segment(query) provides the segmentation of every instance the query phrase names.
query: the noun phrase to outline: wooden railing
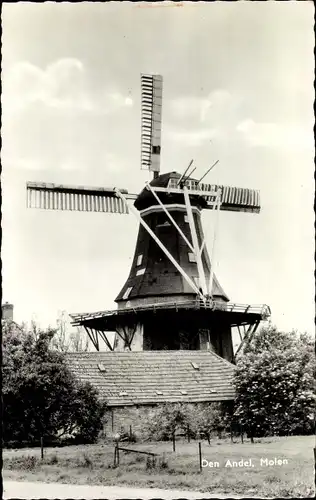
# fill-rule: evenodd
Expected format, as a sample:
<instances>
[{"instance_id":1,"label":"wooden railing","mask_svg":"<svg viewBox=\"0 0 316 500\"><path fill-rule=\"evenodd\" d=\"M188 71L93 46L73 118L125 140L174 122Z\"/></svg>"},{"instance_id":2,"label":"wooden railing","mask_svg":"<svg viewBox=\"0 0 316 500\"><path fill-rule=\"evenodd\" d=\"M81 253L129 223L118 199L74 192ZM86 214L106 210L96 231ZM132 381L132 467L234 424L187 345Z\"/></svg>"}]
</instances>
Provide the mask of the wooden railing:
<instances>
[{"instance_id":1,"label":"wooden railing","mask_svg":"<svg viewBox=\"0 0 316 500\"><path fill-rule=\"evenodd\" d=\"M177 310L184 309L209 309L215 311L233 312L247 314L253 314L260 315L262 319L266 319L271 315L270 307L265 304L254 305L244 304L219 302L208 299L204 302L198 298L195 300L186 300L179 302L159 303L155 303L138 306L130 306L123 309L99 311L92 313L87 313L71 314L72 320L73 318L72 324L77 325L86 320L102 318L108 316L122 315L127 313L147 311L149 310L153 311L160 310L173 309Z\"/></svg>"}]
</instances>

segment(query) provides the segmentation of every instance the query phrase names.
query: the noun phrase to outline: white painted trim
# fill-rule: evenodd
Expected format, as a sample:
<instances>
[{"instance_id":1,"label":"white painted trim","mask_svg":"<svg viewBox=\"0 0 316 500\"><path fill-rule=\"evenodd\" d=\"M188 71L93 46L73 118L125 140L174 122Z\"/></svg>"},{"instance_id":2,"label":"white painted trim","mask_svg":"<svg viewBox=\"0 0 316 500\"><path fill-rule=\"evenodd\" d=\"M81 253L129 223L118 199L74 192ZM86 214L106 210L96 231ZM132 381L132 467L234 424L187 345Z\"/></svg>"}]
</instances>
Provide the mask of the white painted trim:
<instances>
[{"instance_id":1,"label":"white painted trim","mask_svg":"<svg viewBox=\"0 0 316 500\"><path fill-rule=\"evenodd\" d=\"M179 233L191 250L193 252L194 252L194 248L193 247L181 229L176 222L157 195L153 190L149 183L149 182L146 183L147 187L152 193L167 216Z\"/></svg>"},{"instance_id":2,"label":"white painted trim","mask_svg":"<svg viewBox=\"0 0 316 500\"><path fill-rule=\"evenodd\" d=\"M126 300L129 296L131 292L133 287L128 287L125 292L122 298L124 300Z\"/></svg>"},{"instance_id":3,"label":"white painted trim","mask_svg":"<svg viewBox=\"0 0 316 500\"><path fill-rule=\"evenodd\" d=\"M153 190L157 192L162 192L174 194L183 194L184 190L184 189L156 187L152 185ZM189 193L190 195L201 196L205 197L206 196L210 197L214 196L218 196L216 191L206 191L189 189Z\"/></svg>"},{"instance_id":4,"label":"white painted trim","mask_svg":"<svg viewBox=\"0 0 316 500\"><path fill-rule=\"evenodd\" d=\"M194 263L196 263L197 262L195 254L191 252L188 252L188 258L189 262Z\"/></svg>"},{"instance_id":5,"label":"white painted trim","mask_svg":"<svg viewBox=\"0 0 316 500\"><path fill-rule=\"evenodd\" d=\"M139 276L145 274L146 268L142 268L142 269L137 270L136 275L137 276Z\"/></svg>"},{"instance_id":6,"label":"white painted trim","mask_svg":"<svg viewBox=\"0 0 316 500\"><path fill-rule=\"evenodd\" d=\"M152 230L145 221L144 221L139 212L134 205L129 205L125 196L117 189L114 190L117 196L123 200L129 209L135 216L140 223L147 231L154 240L180 273L191 287L204 302L204 298L205 299L203 295L192 280L183 269L163 244Z\"/></svg>"},{"instance_id":7,"label":"white painted trim","mask_svg":"<svg viewBox=\"0 0 316 500\"><path fill-rule=\"evenodd\" d=\"M162 212L164 211L160 205L154 205L150 207L139 211L142 217L147 215L151 213ZM187 213L186 212L186 206L181 204L165 204L164 206L170 211L175 210L179 211ZM192 210L200 214L201 214L201 210L197 207L192 206Z\"/></svg>"},{"instance_id":8,"label":"white painted trim","mask_svg":"<svg viewBox=\"0 0 316 500\"><path fill-rule=\"evenodd\" d=\"M139 266L142 264L143 256L143 254L138 254L137 259L136 265Z\"/></svg>"},{"instance_id":9,"label":"white painted trim","mask_svg":"<svg viewBox=\"0 0 316 500\"><path fill-rule=\"evenodd\" d=\"M185 185L183 188L184 196L187 212L189 223L191 233L191 237L194 249L194 252L197 264L198 271L200 284L203 294L204 298L207 293L206 279L205 274L204 268L201 256L199 252L199 246L197 234L196 227L193 215L192 206L190 201L189 191Z\"/></svg>"}]
</instances>

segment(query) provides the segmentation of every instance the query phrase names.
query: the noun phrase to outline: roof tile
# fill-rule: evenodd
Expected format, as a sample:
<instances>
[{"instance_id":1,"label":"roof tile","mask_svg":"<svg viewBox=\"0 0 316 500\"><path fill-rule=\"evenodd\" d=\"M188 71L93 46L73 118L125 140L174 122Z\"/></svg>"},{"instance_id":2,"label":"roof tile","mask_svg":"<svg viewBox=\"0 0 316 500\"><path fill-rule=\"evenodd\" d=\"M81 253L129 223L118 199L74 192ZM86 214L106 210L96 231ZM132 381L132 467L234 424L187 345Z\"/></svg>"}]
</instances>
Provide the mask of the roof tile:
<instances>
[{"instance_id":1,"label":"roof tile","mask_svg":"<svg viewBox=\"0 0 316 500\"><path fill-rule=\"evenodd\" d=\"M136 404L155 404L163 401L174 402L202 402L234 399L234 389L232 383L235 368L232 364L210 351L138 351L136 352L105 352L67 353L66 359L70 369L81 381L90 382L97 388L102 399L107 401L109 406L122 406ZM199 371L193 368L192 363L199 365ZM104 365L105 371L100 371L99 364Z\"/></svg>"}]
</instances>

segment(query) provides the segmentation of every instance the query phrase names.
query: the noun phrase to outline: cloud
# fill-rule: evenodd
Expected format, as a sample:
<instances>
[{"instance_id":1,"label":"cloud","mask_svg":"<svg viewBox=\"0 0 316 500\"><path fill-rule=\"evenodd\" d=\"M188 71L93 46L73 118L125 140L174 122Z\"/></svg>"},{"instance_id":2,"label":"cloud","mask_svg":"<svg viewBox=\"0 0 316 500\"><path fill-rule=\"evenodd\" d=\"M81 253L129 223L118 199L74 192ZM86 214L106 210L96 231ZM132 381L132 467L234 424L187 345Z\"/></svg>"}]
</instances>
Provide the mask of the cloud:
<instances>
[{"instance_id":1,"label":"cloud","mask_svg":"<svg viewBox=\"0 0 316 500\"><path fill-rule=\"evenodd\" d=\"M208 104L208 100L194 97L178 97L180 98L173 99L170 103L171 110L176 118L183 119L183 118L198 117L200 116L202 111Z\"/></svg>"},{"instance_id":2,"label":"cloud","mask_svg":"<svg viewBox=\"0 0 316 500\"><path fill-rule=\"evenodd\" d=\"M27 108L30 104L38 102L52 108L86 111L99 112L103 113L123 107L129 107L133 105L133 100L129 97L124 96L118 92L110 93L105 92L102 98L101 106L94 94L90 89L87 73L82 62L74 58L65 58L56 61L49 65L43 70L36 66L27 62L18 62L3 75L3 91L2 100L4 109L10 111L17 111Z\"/></svg>"},{"instance_id":3,"label":"cloud","mask_svg":"<svg viewBox=\"0 0 316 500\"><path fill-rule=\"evenodd\" d=\"M256 122L251 119L245 119L237 125L236 130L242 135L244 139L250 146L255 147L280 148L285 149L298 150L313 149L314 147L313 133L312 126L309 129L298 124L284 123Z\"/></svg>"},{"instance_id":4,"label":"cloud","mask_svg":"<svg viewBox=\"0 0 316 500\"><path fill-rule=\"evenodd\" d=\"M213 91L205 98L189 96L184 96L171 100L170 105L171 111L177 119L194 118L198 119L202 123L209 120L220 121L231 111L229 110L236 107L232 96L226 89L218 89Z\"/></svg>"},{"instance_id":5,"label":"cloud","mask_svg":"<svg viewBox=\"0 0 316 500\"><path fill-rule=\"evenodd\" d=\"M4 167L5 165L7 171L12 168L33 171L39 171L43 170L43 163L36 159L30 159L18 157L12 157L2 153L2 162Z\"/></svg>"},{"instance_id":6,"label":"cloud","mask_svg":"<svg viewBox=\"0 0 316 500\"><path fill-rule=\"evenodd\" d=\"M209 142L218 135L218 130L209 128L200 128L202 129L188 130L169 129L167 133L168 137L171 141L174 141L189 147L196 147Z\"/></svg>"},{"instance_id":7,"label":"cloud","mask_svg":"<svg viewBox=\"0 0 316 500\"><path fill-rule=\"evenodd\" d=\"M113 92L105 90L99 104L98 108L101 113L110 113L118 109L126 107L132 107L134 103L132 97L127 97L118 92Z\"/></svg>"}]
</instances>

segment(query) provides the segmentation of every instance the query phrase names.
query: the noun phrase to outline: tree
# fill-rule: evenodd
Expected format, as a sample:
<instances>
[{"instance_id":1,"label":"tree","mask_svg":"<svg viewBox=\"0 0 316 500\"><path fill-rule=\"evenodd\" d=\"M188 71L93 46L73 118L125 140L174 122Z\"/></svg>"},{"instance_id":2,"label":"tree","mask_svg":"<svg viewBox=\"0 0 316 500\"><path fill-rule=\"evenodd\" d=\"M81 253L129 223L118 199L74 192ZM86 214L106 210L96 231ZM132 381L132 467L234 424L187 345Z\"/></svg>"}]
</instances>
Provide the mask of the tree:
<instances>
[{"instance_id":1,"label":"tree","mask_svg":"<svg viewBox=\"0 0 316 500\"><path fill-rule=\"evenodd\" d=\"M53 330L39 331L37 336L23 328L18 330L12 325L6 324L3 328L3 362L2 366L3 388L3 442L14 441L38 442L41 436L52 439L62 435L69 434L80 436L80 432L84 440L95 440L101 427L106 405L98 400L96 391L89 385L82 385L75 379L65 362L63 354L56 351L51 350L50 345L55 332Z\"/></svg>"},{"instance_id":2,"label":"tree","mask_svg":"<svg viewBox=\"0 0 316 500\"><path fill-rule=\"evenodd\" d=\"M211 435L216 432L220 436L225 427L225 418L223 409L221 403L214 402L212 403L207 403L196 405L189 405L187 416L189 428L196 436L207 439L210 444Z\"/></svg>"},{"instance_id":3,"label":"tree","mask_svg":"<svg viewBox=\"0 0 316 500\"><path fill-rule=\"evenodd\" d=\"M219 434L224 430L226 423L225 417L226 411L222 404L214 402L215 403L188 404L190 403L174 403L157 405L149 414L145 426L145 431L149 437L158 440L166 440L171 439L173 435L179 432L192 437L206 438L210 444L211 435L215 432Z\"/></svg>"},{"instance_id":4,"label":"tree","mask_svg":"<svg viewBox=\"0 0 316 500\"><path fill-rule=\"evenodd\" d=\"M165 404L157 405L149 414L145 426L145 433L151 438L158 440L166 440L171 439L174 434L179 430L183 430L185 423L184 407L181 403L169 404Z\"/></svg>"},{"instance_id":5,"label":"tree","mask_svg":"<svg viewBox=\"0 0 316 500\"><path fill-rule=\"evenodd\" d=\"M250 343L246 344L243 354L238 358L235 379L236 394L235 418L248 429L248 433L252 436L300 434L312 433L314 428L315 386L314 341L306 334L278 332L275 327L269 326L256 333Z\"/></svg>"},{"instance_id":6,"label":"tree","mask_svg":"<svg viewBox=\"0 0 316 500\"><path fill-rule=\"evenodd\" d=\"M59 315L57 322L57 327L55 330L55 335L53 336L51 344L52 348L60 352L87 352L89 347L89 343L88 336L81 331L78 326L75 330L70 328L69 322L69 318L66 311L62 311Z\"/></svg>"}]
</instances>

